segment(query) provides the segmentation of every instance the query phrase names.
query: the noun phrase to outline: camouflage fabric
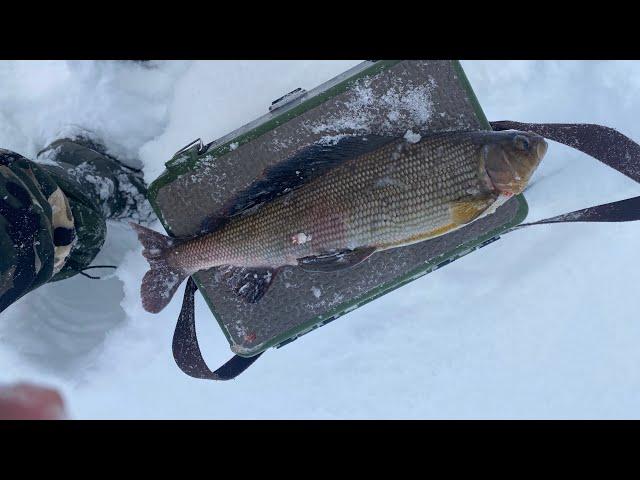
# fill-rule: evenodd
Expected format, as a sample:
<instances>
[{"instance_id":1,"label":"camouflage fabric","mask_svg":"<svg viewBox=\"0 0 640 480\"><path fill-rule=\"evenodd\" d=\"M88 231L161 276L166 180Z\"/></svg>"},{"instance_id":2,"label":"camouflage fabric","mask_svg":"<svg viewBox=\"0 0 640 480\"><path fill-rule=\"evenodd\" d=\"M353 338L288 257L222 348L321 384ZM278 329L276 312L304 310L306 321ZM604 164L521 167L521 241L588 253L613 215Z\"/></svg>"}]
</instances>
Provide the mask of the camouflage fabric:
<instances>
[{"instance_id":1,"label":"camouflage fabric","mask_svg":"<svg viewBox=\"0 0 640 480\"><path fill-rule=\"evenodd\" d=\"M49 281L55 281L74 276L91 263L102 247L106 234L106 220L127 218L139 222L149 220L152 214L146 198L146 187L139 173L123 165L105 152L104 147L88 139L63 139L55 142L38 154L38 162L31 161L14 152L0 149L0 312L28 292Z\"/></svg>"},{"instance_id":2,"label":"camouflage fabric","mask_svg":"<svg viewBox=\"0 0 640 480\"><path fill-rule=\"evenodd\" d=\"M17 154L4 150L0 150L0 312L9 305L26 293L48 281L53 276L54 260L54 235L52 223L52 210L46 195L58 186L32 162ZM40 173L41 184L35 174L36 170Z\"/></svg>"}]
</instances>

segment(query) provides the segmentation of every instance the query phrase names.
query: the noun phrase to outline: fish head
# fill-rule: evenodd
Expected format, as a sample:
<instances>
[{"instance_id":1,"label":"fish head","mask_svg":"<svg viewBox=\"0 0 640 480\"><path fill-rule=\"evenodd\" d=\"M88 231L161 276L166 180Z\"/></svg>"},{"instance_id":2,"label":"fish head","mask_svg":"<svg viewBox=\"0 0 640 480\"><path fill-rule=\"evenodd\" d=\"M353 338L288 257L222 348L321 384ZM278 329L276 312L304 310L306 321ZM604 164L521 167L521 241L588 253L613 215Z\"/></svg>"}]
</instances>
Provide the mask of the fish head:
<instances>
[{"instance_id":1,"label":"fish head","mask_svg":"<svg viewBox=\"0 0 640 480\"><path fill-rule=\"evenodd\" d=\"M504 132L495 132L485 144L482 149L484 176L485 181L489 187L502 193L513 194L519 194L523 192L534 172L547 151L548 145L542 136L529 132L508 131Z\"/></svg>"}]
</instances>

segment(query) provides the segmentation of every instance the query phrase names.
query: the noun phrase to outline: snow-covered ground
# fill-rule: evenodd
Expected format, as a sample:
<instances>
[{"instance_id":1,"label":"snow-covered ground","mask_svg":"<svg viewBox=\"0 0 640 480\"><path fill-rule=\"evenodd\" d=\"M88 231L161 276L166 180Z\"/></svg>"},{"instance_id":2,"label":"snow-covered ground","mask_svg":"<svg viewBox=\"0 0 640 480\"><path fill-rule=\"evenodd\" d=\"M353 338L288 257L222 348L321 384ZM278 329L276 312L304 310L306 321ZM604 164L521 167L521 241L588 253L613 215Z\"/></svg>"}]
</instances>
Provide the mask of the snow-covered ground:
<instances>
[{"instance_id":1,"label":"snow-covered ground","mask_svg":"<svg viewBox=\"0 0 640 480\"><path fill-rule=\"evenodd\" d=\"M115 263L121 267L98 282L80 276L37 289L0 315L0 383L25 379L56 386L65 395L71 416L84 418L640 418L640 248L640 223L541 226L514 232L487 247L387 295L280 350L270 351L234 382L214 383L191 379L176 369L171 354L171 336L180 305L180 295L158 316L142 311L138 286L147 266L132 232L122 224L110 224L107 244L96 263ZM103 136L114 153L143 163L147 180L154 180L174 151L197 137L209 142L263 113L272 100L299 86L309 89L359 61L283 61L193 62L153 62L150 69L131 62L0 62L0 146L31 157L60 132L79 124ZM640 141L640 62L464 61L463 65L488 118L495 120L602 123ZM640 186L582 154L553 143L527 194L531 220L640 194ZM197 303L198 331L204 355L213 367L231 355L226 341L201 298Z\"/></svg>"}]
</instances>

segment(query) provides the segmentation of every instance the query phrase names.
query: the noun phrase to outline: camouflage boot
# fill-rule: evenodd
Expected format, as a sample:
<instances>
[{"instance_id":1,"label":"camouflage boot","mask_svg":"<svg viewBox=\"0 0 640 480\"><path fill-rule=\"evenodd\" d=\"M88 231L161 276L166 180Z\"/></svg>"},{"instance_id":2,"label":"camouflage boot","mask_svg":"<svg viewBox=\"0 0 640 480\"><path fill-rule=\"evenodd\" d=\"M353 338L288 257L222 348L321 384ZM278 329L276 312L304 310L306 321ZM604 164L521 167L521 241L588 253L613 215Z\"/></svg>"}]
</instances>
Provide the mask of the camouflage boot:
<instances>
[{"instance_id":1,"label":"camouflage boot","mask_svg":"<svg viewBox=\"0 0 640 480\"><path fill-rule=\"evenodd\" d=\"M124 165L106 153L103 146L87 138L57 140L38 154L38 163L29 160L16 153L0 149L0 312L23 295L49 281L55 281L70 277L88 267L100 250L105 240L107 219L131 219L137 222L151 220L153 214L145 197L146 186L139 172Z\"/></svg>"}]
</instances>

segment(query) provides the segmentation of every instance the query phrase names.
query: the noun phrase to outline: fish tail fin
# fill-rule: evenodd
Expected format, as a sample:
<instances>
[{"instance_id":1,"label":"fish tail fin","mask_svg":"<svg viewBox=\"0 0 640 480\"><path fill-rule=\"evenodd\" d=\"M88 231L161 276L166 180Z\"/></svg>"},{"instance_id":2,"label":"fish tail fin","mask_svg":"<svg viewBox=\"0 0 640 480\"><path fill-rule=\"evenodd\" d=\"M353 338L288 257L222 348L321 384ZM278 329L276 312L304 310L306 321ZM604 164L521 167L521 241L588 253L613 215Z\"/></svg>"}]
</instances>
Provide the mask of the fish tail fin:
<instances>
[{"instance_id":1,"label":"fish tail fin","mask_svg":"<svg viewBox=\"0 0 640 480\"><path fill-rule=\"evenodd\" d=\"M171 248L177 244L176 240L135 223L130 222L144 248L142 254L148 260L150 267L143 278L141 288L142 303L145 310L152 313L158 313L169 303L181 283L188 277L189 273L179 267L169 264L168 259Z\"/></svg>"}]
</instances>

